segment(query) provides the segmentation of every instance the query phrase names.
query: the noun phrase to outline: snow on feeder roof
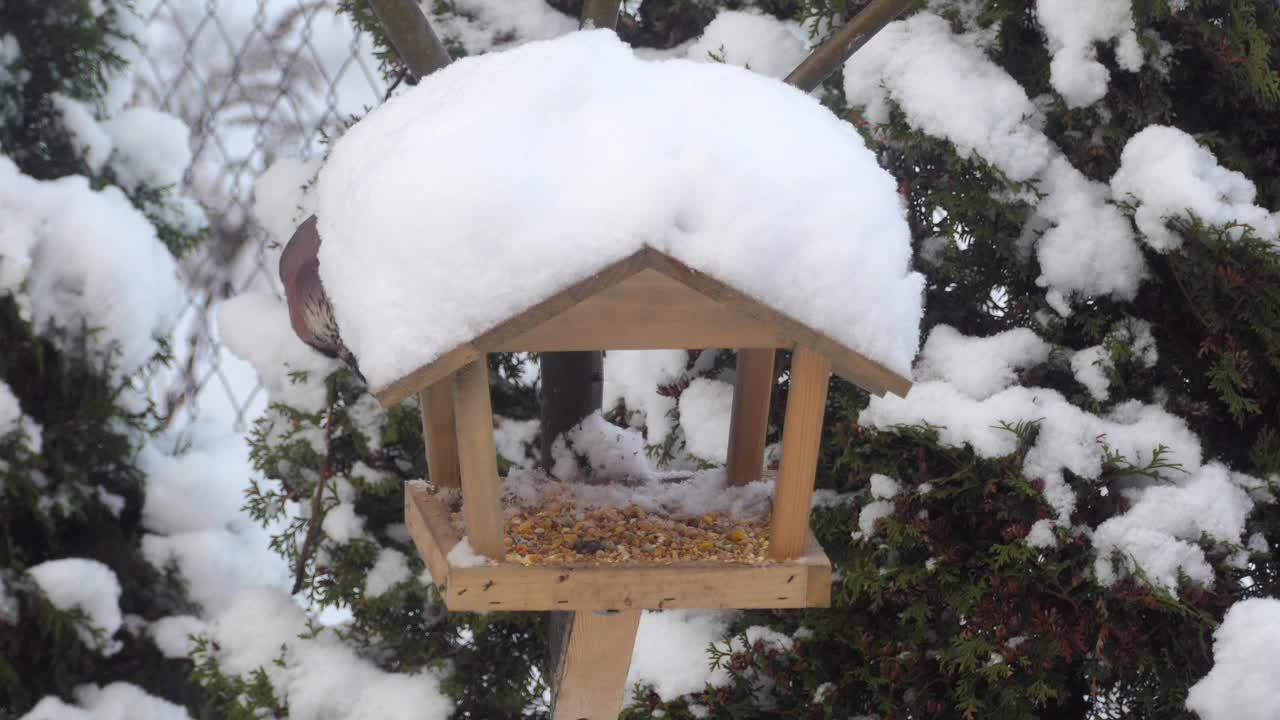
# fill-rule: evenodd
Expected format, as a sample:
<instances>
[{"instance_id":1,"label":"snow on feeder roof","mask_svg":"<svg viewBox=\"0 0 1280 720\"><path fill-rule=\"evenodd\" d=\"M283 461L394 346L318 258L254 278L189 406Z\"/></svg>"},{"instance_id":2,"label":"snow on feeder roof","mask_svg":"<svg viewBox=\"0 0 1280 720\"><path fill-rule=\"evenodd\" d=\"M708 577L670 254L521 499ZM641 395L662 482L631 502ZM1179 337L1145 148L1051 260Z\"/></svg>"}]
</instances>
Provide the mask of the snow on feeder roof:
<instances>
[{"instance_id":1,"label":"snow on feeder roof","mask_svg":"<svg viewBox=\"0 0 1280 720\"><path fill-rule=\"evenodd\" d=\"M617 349L616 337L581 337L582 347L517 347L513 318L542 322L631 276L643 278L656 296L678 291L681 284L744 324L762 346L805 344L831 357L837 371L875 392L904 392L921 320L923 278L909 269L910 235L895 185L852 128L799 90L736 67L680 60L644 61L608 31L593 31L458 61L370 113L338 141L319 178L320 274L344 338L383 403L396 402L489 350ZM681 347L675 332L669 342L654 347Z\"/></svg>"}]
</instances>

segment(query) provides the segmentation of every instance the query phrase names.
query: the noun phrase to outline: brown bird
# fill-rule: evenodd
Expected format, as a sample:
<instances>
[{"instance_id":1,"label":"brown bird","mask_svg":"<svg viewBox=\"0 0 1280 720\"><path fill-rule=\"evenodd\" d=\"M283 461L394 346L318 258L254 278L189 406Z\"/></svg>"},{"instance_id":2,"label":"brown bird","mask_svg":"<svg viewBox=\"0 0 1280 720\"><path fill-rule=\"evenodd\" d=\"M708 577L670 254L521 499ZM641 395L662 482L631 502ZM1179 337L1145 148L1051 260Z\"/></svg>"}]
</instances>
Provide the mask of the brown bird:
<instances>
[{"instance_id":1,"label":"brown bird","mask_svg":"<svg viewBox=\"0 0 1280 720\"><path fill-rule=\"evenodd\" d=\"M318 251L321 243L316 216L312 215L299 226L283 250L279 265L279 274L284 287L293 331L302 341L324 355L342 360L364 381L355 357L342 341L333 308L322 285L319 273Z\"/></svg>"}]
</instances>

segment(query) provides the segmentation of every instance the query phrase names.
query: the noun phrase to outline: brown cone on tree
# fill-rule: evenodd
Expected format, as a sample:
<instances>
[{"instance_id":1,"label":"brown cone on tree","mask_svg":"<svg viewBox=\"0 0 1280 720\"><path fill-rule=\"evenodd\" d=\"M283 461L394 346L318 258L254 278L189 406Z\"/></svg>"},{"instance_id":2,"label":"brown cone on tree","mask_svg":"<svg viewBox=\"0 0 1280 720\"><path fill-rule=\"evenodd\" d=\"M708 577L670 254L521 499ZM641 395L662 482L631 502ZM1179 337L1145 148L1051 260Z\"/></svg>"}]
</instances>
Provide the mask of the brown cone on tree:
<instances>
[{"instance_id":1,"label":"brown cone on tree","mask_svg":"<svg viewBox=\"0 0 1280 720\"><path fill-rule=\"evenodd\" d=\"M355 357L342 341L332 306L324 290L319 274L318 251L321 243L316 216L312 215L299 226L283 250L279 265L279 274L284 288L293 330L302 341L324 355L342 360L363 380Z\"/></svg>"}]
</instances>

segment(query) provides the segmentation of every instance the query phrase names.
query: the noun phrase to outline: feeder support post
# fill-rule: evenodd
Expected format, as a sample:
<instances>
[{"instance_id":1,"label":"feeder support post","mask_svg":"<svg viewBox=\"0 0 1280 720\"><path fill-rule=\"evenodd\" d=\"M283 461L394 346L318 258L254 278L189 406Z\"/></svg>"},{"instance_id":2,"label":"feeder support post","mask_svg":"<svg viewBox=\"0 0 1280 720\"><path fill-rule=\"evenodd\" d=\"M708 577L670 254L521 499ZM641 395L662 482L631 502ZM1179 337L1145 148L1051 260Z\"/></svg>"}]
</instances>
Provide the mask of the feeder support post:
<instances>
[{"instance_id":1,"label":"feeder support post","mask_svg":"<svg viewBox=\"0 0 1280 720\"><path fill-rule=\"evenodd\" d=\"M810 509L819 455L831 364L825 356L803 345L798 345L792 355L789 390L785 414L780 465L777 477L770 533L769 557L775 560L789 560L800 556L804 551L808 533Z\"/></svg>"},{"instance_id":2,"label":"feeder support post","mask_svg":"<svg viewBox=\"0 0 1280 720\"><path fill-rule=\"evenodd\" d=\"M458 457L463 499L462 509L468 541L477 553L499 561L505 558L504 532L496 454L493 435L493 420L486 360L482 357L465 366L454 375L453 386Z\"/></svg>"},{"instance_id":3,"label":"feeder support post","mask_svg":"<svg viewBox=\"0 0 1280 720\"><path fill-rule=\"evenodd\" d=\"M429 478L436 487L460 487L458 450L455 419L453 389L450 383L446 380L435 383L420 391L419 396Z\"/></svg>"},{"instance_id":4,"label":"feeder support post","mask_svg":"<svg viewBox=\"0 0 1280 720\"><path fill-rule=\"evenodd\" d=\"M589 610L573 612L567 630L566 650L553 668L554 705L553 720L616 720L623 705L626 681L641 613L640 610Z\"/></svg>"},{"instance_id":5,"label":"feeder support post","mask_svg":"<svg viewBox=\"0 0 1280 720\"><path fill-rule=\"evenodd\" d=\"M774 376L775 348L740 348L737 352L737 367L732 406L726 468L727 482L732 485L742 485L761 478Z\"/></svg>"},{"instance_id":6,"label":"feeder support post","mask_svg":"<svg viewBox=\"0 0 1280 720\"><path fill-rule=\"evenodd\" d=\"M404 63L415 81L449 64L452 59L434 31L417 0L369 0L369 5L379 20L397 54Z\"/></svg>"}]
</instances>

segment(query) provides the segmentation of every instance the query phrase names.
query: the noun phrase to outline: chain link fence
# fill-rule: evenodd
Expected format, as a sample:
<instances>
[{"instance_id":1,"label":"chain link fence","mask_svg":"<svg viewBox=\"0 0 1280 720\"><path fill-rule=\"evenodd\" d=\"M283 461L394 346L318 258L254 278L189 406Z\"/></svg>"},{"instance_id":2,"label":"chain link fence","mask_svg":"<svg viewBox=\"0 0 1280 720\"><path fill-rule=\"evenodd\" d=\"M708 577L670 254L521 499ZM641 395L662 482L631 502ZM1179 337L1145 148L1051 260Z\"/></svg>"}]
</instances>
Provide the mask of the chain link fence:
<instances>
[{"instance_id":1,"label":"chain link fence","mask_svg":"<svg viewBox=\"0 0 1280 720\"><path fill-rule=\"evenodd\" d=\"M254 181L278 158L308 159L321 154L325 137L382 100L385 89L368 37L357 35L347 17L336 12L336 0L144 0L135 6L144 23L135 101L180 117L191 129L192 164L184 179L184 188L206 208L211 233L207 242L183 261L187 302L170 342L175 361L169 370L151 379L154 398L172 427L197 421L228 422L241 431L265 399L252 370L221 347L213 309L223 299L248 290L280 293L269 236L253 217L252 206Z\"/></svg>"}]
</instances>

